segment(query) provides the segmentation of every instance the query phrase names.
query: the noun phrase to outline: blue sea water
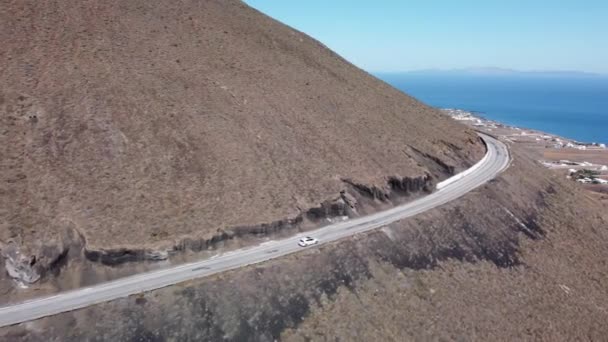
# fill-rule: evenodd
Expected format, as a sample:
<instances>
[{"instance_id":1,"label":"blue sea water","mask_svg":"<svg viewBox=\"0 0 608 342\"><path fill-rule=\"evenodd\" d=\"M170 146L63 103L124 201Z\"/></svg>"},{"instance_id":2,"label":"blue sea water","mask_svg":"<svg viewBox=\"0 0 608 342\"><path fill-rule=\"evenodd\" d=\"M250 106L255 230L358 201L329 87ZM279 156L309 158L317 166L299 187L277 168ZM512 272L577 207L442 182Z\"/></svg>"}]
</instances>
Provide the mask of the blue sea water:
<instances>
[{"instance_id":1,"label":"blue sea water","mask_svg":"<svg viewBox=\"0 0 608 342\"><path fill-rule=\"evenodd\" d=\"M381 74L375 75L391 85L429 105L440 108L454 108L477 112L486 118L511 125L540 130L584 142L601 142L608 143L608 77L602 76L566 75L551 76L530 74L518 75L485 75L429 72L423 73Z\"/></svg>"}]
</instances>

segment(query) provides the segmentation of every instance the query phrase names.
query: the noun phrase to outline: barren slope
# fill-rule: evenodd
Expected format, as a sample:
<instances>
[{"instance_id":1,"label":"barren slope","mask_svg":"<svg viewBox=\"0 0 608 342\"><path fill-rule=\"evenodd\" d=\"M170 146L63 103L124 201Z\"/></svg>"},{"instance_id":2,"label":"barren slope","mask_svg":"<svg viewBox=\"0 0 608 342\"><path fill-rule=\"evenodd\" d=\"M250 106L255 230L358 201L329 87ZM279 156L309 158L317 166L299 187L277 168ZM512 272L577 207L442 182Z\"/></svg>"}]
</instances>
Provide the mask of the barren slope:
<instances>
[{"instance_id":1,"label":"barren slope","mask_svg":"<svg viewBox=\"0 0 608 342\"><path fill-rule=\"evenodd\" d=\"M211 341L399 341L442 340L509 341L542 340L553 341L604 340L608 330L608 274L606 241L608 237L606 214L584 191L561 177L548 178L544 169L517 149L512 166L497 179L446 205L381 229L279 259L210 277L0 330L0 335L8 340L41 341L55 340L170 341L174 340Z\"/></svg>"},{"instance_id":2,"label":"barren slope","mask_svg":"<svg viewBox=\"0 0 608 342\"><path fill-rule=\"evenodd\" d=\"M256 225L294 218L324 202L340 199L340 192L354 190L344 180L361 185L360 190L381 196L402 185L408 194L431 189L435 181L478 160L485 151L474 133L433 110L359 70L312 39L265 16L236 0L175 1L0 1L0 121L0 239L5 258L20 250L32 265L56 263L69 247L85 244L89 250L147 246L153 244L171 246L185 236L205 238L232 227Z\"/></svg>"}]
</instances>

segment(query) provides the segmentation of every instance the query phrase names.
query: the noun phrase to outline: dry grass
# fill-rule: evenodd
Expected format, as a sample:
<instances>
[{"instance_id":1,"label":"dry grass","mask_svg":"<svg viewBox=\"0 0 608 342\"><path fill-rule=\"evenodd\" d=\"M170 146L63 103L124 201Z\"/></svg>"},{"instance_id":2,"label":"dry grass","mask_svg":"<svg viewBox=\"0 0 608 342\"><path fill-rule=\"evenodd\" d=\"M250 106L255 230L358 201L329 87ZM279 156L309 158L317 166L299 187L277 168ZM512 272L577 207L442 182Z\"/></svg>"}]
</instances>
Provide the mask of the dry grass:
<instances>
[{"instance_id":1,"label":"dry grass","mask_svg":"<svg viewBox=\"0 0 608 342\"><path fill-rule=\"evenodd\" d=\"M127 298L48 318L23 326L0 330L0 335L6 339L75 341L96 338L106 340L198 340L305 341L314 340L381 341L426 340L602 340L606 333L608 283L606 214L580 188L562 178L547 177L544 169L517 149L514 163L500 178L454 202L383 229L261 264L151 292L142 296Z\"/></svg>"},{"instance_id":2,"label":"dry grass","mask_svg":"<svg viewBox=\"0 0 608 342\"><path fill-rule=\"evenodd\" d=\"M366 184L384 185L388 176L419 176L431 171L438 179L447 175L437 171L432 160L420 159L414 148L457 168L465 168L483 155L483 148L471 131L351 65L318 42L259 13L239 1L126 1L88 1L69 3L62 1L4 1L0 15L0 37L3 47L0 57L1 182L0 189L0 240L5 241L49 241L70 227L82 233L92 248L150 245L184 236L207 236L225 227L263 223L290 217L337 195L343 188L342 177Z\"/></svg>"},{"instance_id":3,"label":"dry grass","mask_svg":"<svg viewBox=\"0 0 608 342\"><path fill-rule=\"evenodd\" d=\"M604 165L608 165L608 149L598 150L584 150L586 151L567 149L546 149L543 154L543 157L548 160L552 160L556 161L563 160L568 160L578 162L583 162L585 161Z\"/></svg>"}]
</instances>

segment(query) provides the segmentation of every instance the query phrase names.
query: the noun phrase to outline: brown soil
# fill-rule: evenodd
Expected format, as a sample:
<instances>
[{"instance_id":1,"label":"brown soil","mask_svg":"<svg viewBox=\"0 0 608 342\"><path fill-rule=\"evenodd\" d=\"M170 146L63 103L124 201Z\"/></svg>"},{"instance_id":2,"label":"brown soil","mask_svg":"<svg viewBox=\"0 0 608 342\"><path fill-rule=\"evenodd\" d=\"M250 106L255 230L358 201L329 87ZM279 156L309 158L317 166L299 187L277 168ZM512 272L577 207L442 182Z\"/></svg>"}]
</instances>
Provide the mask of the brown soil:
<instances>
[{"instance_id":1,"label":"brown soil","mask_svg":"<svg viewBox=\"0 0 608 342\"><path fill-rule=\"evenodd\" d=\"M568 149L547 149L543 151L543 157L547 160L553 160L557 161L562 160L567 160L577 162L585 162L585 161L603 165L608 165L608 149L598 150L588 150L584 151Z\"/></svg>"},{"instance_id":2,"label":"brown soil","mask_svg":"<svg viewBox=\"0 0 608 342\"><path fill-rule=\"evenodd\" d=\"M544 169L516 147L512 166L496 180L444 206L384 228L280 259L175 286L0 330L0 337L29 341L97 339L119 341L211 340L250 341L332 341L479 340L487 341L538 340L558 341L583 340L603 340L608 332L608 280L607 217L585 191L561 177L547 177Z\"/></svg>"},{"instance_id":3,"label":"brown soil","mask_svg":"<svg viewBox=\"0 0 608 342\"><path fill-rule=\"evenodd\" d=\"M73 248L85 246L92 260L103 260L105 249L128 259L136 248L172 248L189 239L221 238L235 227L256 229L288 225L312 208L340 198L340 192L353 190L343 179L380 193L391 191L391 179L416 182L429 176L427 187L478 160L485 151L474 132L349 64L318 42L263 15L236 0L175 1L22 1L3 0L0 6L0 122L0 240L4 256L20 251L22 268L38 267L40 271L62 263Z\"/></svg>"},{"instance_id":4,"label":"brown soil","mask_svg":"<svg viewBox=\"0 0 608 342\"><path fill-rule=\"evenodd\" d=\"M61 229L84 232L90 243L109 245L142 244L152 241L150 226L169 230L166 237L204 231L202 223L233 224L269 222L289 215L292 204L316 206L346 186L339 178L349 178L365 192L381 195L389 176L417 177L428 172L436 179L473 162L482 152L471 132L352 67L314 41L263 16L236 1L184 2L177 8L157 2L18 2L4 2L0 16L2 41L10 48L1 51L2 120L9 123L2 132L1 222L12 239L54 238ZM276 260L0 330L0 339L31 341L69 340L151 341L259 341L548 340L603 340L608 333L608 261L606 211L580 186L546 170L515 144L512 165L503 175L458 200L387 227Z\"/></svg>"},{"instance_id":5,"label":"brown soil","mask_svg":"<svg viewBox=\"0 0 608 342\"><path fill-rule=\"evenodd\" d=\"M583 188L589 192L590 196L600 203L603 204L606 209L608 209L608 186L604 185L594 184L586 184L581 187Z\"/></svg>"}]
</instances>

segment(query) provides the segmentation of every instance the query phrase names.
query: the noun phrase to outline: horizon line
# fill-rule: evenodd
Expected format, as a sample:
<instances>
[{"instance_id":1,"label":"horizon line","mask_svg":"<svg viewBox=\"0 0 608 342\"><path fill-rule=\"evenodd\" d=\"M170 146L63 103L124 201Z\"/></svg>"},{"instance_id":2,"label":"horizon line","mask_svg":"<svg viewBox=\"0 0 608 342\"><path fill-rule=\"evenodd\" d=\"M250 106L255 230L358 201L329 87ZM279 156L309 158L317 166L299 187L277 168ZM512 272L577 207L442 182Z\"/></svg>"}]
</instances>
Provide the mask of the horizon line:
<instances>
[{"instance_id":1,"label":"horizon line","mask_svg":"<svg viewBox=\"0 0 608 342\"><path fill-rule=\"evenodd\" d=\"M521 69L515 69L500 67L465 67L463 68L427 68L403 70L369 70L368 72L373 74L380 73L403 73L426 72L480 72L480 71L512 73L542 74L582 74L590 76L608 76L608 72L587 71L581 70L557 69L550 69L546 70L538 69L525 70Z\"/></svg>"}]
</instances>

